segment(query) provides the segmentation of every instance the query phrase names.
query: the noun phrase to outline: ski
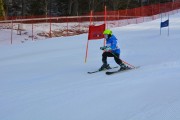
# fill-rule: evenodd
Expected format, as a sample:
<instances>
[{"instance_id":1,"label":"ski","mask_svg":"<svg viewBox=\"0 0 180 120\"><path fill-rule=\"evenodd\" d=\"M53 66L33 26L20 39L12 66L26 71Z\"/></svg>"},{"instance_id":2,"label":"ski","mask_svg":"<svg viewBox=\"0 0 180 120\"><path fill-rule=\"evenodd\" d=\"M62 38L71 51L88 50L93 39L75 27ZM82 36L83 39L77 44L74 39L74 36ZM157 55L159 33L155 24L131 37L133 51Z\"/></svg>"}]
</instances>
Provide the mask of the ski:
<instances>
[{"instance_id":1,"label":"ski","mask_svg":"<svg viewBox=\"0 0 180 120\"><path fill-rule=\"evenodd\" d=\"M124 72L135 69L139 68L141 66L138 66L138 67L126 69L127 70L122 70L112 71L108 71L107 70L106 75L111 75L117 73Z\"/></svg>"},{"instance_id":2,"label":"ski","mask_svg":"<svg viewBox=\"0 0 180 120\"><path fill-rule=\"evenodd\" d=\"M91 74L103 71L110 70L108 69L104 69L106 70L99 70L88 72L86 73ZM119 68L117 67L119 66L114 66L116 67L112 67L109 69Z\"/></svg>"}]
</instances>

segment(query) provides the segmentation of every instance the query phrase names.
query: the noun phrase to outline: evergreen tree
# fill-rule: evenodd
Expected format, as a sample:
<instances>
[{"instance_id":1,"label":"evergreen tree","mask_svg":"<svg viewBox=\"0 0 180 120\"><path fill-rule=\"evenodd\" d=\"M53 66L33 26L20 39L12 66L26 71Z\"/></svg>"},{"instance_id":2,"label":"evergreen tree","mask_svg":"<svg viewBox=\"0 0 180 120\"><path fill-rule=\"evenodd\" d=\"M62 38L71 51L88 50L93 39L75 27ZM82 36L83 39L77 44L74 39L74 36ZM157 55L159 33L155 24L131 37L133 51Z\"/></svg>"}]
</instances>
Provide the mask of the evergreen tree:
<instances>
[{"instance_id":1,"label":"evergreen tree","mask_svg":"<svg viewBox=\"0 0 180 120\"><path fill-rule=\"evenodd\" d=\"M44 15L49 16L47 15L55 16L74 15L76 16L77 15L89 14L91 10L95 12L100 12L104 11L104 5L106 5L108 11L124 9L128 9L142 6L147 5L160 3L171 2L174 0L3 0L4 1L4 8L7 13L5 13L9 16L19 16L40 15ZM2 4L0 6L0 10L2 11ZM1 0L0 1L0 3L2 3ZM2 14L2 12L1 12L0 14Z\"/></svg>"}]
</instances>

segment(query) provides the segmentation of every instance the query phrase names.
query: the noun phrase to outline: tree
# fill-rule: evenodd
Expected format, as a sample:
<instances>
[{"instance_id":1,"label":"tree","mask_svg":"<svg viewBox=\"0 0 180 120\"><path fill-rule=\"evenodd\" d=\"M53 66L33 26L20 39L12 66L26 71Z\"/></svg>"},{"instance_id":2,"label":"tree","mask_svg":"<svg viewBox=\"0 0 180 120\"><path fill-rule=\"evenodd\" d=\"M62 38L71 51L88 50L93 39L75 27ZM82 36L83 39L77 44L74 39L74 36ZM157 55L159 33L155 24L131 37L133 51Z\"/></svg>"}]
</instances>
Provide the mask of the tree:
<instances>
[{"instance_id":1,"label":"tree","mask_svg":"<svg viewBox=\"0 0 180 120\"><path fill-rule=\"evenodd\" d=\"M46 12L44 8L45 8L45 2L39 2L39 0L31 0L30 5L30 7L28 13L31 15L44 15Z\"/></svg>"},{"instance_id":2,"label":"tree","mask_svg":"<svg viewBox=\"0 0 180 120\"><path fill-rule=\"evenodd\" d=\"M78 2L78 0L69 0L68 9L68 14L71 15L78 15L79 0Z\"/></svg>"},{"instance_id":3,"label":"tree","mask_svg":"<svg viewBox=\"0 0 180 120\"><path fill-rule=\"evenodd\" d=\"M62 15L68 15L68 1L66 0L60 0L62 1L59 0L54 1L57 3L58 10L61 16Z\"/></svg>"},{"instance_id":4,"label":"tree","mask_svg":"<svg viewBox=\"0 0 180 120\"><path fill-rule=\"evenodd\" d=\"M5 13L4 8L3 0L0 0L0 17L4 17L5 17ZM0 18L0 19L1 19L2 18Z\"/></svg>"},{"instance_id":5,"label":"tree","mask_svg":"<svg viewBox=\"0 0 180 120\"><path fill-rule=\"evenodd\" d=\"M167 2L171 2L174 0L0 0L0 4L1 3L3 3L1 1L4 1L4 8L6 12L6 15L11 16L17 16L36 15L44 15L48 16L49 15L53 16L72 15L80 15L90 13L91 10L95 12L100 12L104 11L104 5L106 5L108 11L114 10L127 9L138 7L151 4L163 3ZM2 4L0 6L1 12L2 10Z\"/></svg>"}]
</instances>

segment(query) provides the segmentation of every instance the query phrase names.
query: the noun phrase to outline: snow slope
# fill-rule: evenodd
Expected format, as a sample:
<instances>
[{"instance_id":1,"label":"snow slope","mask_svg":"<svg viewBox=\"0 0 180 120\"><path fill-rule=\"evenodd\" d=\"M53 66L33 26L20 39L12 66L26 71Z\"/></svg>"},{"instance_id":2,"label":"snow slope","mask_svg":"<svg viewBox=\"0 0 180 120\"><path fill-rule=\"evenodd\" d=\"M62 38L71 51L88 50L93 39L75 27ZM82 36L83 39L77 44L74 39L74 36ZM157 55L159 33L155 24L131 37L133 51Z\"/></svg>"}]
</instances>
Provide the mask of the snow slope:
<instances>
[{"instance_id":1,"label":"snow slope","mask_svg":"<svg viewBox=\"0 0 180 120\"><path fill-rule=\"evenodd\" d=\"M95 70L101 66L101 56L102 52L98 48L103 45L103 40L89 42L88 59L86 65L84 61L87 39L87 34L68 37L53 38L48 40L31 42L31 41L23 43L25 44L2 45L0 47L0 120L180 120L179 110L180 112L180 77L179 73L180 69L180 46L179 35L180 27L179 14L170 16L170 35L167 37L167 28L163 28L161 36L159 29L160 20L117 28L112 29L114 34L119 40L122 53L121 54L121 58L125 61L135 66L141 66L139 69L109 76L105 75L104 72L90 75L86 72ZM117 66L112 58L108 58L108 61L111 66ZM0 33L5 35L5 31L1 30Z\"/></svg>"}]
</instances>

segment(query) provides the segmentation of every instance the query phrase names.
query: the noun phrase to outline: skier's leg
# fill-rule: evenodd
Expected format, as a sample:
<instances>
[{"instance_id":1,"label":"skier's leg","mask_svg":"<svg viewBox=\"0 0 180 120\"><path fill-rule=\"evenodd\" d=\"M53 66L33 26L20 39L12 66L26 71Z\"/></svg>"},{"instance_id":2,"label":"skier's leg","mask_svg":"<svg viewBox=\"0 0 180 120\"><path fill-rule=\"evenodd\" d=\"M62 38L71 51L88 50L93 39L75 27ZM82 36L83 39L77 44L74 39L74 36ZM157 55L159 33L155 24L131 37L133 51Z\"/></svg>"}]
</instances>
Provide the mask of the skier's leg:
<instances>
[{"instance_id":1,"label":"skier's leg","mask_svg":"<svg viewBox=\"0 0 180 120\"><path fill-rule=\"evenodd\" d=\"M103 64L99 70L107 69L111 69L110 68L109 64L107 64L107 57L111 57L110 53L108 52L104 52L102 55L102 62Z\"/></svg>"},{"instance_id":2,"label":"skier's leg","mask_svg":"<svg viewBox=\"0 0 180 120\"><path fill-rule=\"evenodd\" d=\"M114 59L115 61L118 65L122 64L122 60L118 57L121 55L117 54L113 54Z\"/></svg>"},{"instance_id":3,"label":"skier's leg","mask_svg":"<svg viewBox=\"0 0 180 120\"><path fill-rule=\"evenodd\" d=\"M120 66L120 70L125 70L127 67L122 61L119 57L121 56L118 54L114 54L114 58L116 63Z\"/></svg>"}]
</instances>

